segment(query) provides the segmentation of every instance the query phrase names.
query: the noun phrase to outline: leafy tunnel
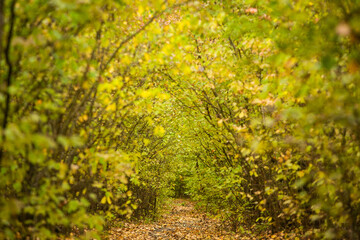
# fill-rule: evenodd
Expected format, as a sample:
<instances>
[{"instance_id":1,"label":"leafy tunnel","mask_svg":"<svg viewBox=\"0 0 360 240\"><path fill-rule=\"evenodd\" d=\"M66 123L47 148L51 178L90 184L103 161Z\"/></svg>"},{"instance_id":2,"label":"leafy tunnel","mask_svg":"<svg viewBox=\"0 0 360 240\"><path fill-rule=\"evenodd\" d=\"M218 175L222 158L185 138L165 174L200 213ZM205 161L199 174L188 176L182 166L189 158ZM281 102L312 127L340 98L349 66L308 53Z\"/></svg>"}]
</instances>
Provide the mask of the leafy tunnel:
<instances>
[{"instance_id":1,"label":"leafy tunnel","mask_svg":"<svg viewBox=\"0 0 360 240\"><path fill-rule=\"evenodd\" d=\"M194 199L199 207L221 220L236 233L248 226L255 231L295 231L310 239L360 239L360 151L359 78L360 54L359 1L226 0L222 1L142 0L53 0L1 0L0 5L0 61L1 67L0 118L2 125L0 132L0 239L50 239L66 237L75 231L78 237L97 238L116 220L156 219L166 200L172 197Z\"/></svg>"}]
</instances>

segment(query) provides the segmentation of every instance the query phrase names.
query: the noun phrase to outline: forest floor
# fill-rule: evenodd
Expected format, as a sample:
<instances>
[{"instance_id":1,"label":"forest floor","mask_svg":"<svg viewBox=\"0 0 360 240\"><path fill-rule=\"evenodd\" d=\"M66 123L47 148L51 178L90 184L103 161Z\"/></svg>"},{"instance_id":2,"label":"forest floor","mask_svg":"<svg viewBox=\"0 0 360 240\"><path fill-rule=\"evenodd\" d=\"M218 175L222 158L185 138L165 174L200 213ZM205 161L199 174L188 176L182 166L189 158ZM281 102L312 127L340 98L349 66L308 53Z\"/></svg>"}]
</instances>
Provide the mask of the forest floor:
<instances>
[{"instance_id":1,"label":"forest floor","mask_svg":"<svg viewBox=\"0 0 360 240\"><path fill-rule=\"evenodd\" d=\"M158 221L149 223L125 223L123 227L112 228L109 232L108 239L113 240L121 239L126 240L178 240L176 239L189 240L200 239L204 240L223 239L221 240L240 239L244 240L257 239L299 239L292 235L282 233L272 234L263 234L255 236L251 234L236 234L230 231L226 231L220 221L208 217L206 214L195 209L195 205L193 201L182 199L174 199L169 205L166 211Z\"/></svg>"}]
</instances>

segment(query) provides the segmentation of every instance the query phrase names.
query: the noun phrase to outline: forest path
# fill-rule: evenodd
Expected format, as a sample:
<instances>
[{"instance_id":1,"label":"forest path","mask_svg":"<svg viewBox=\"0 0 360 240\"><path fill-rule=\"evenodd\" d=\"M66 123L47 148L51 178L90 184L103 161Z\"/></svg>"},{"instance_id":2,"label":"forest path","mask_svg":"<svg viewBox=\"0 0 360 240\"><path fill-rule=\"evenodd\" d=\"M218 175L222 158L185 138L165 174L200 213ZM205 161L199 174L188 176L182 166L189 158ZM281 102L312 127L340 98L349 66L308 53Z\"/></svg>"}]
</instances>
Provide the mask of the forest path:
<instances>
[{"instance_id":1,"label":"forest path","mask_svg":"<svg viewBox=\"0 0 360 240\"><path fill-rule=\"evenodd\" d=\"M194 203L188 200L180 199L174 199L170 204L169 209L162 217L159 221L147 224L143 223L126 223L124 227L111 229L110 233L109 240L122 239L134 240L138 239L145 240L164 240L181 239L185 240L202 239L240 239L239 235L223 230L219 221L207 217L205 213L200 212L194 208Z\"/></svg>"}]
</instances>

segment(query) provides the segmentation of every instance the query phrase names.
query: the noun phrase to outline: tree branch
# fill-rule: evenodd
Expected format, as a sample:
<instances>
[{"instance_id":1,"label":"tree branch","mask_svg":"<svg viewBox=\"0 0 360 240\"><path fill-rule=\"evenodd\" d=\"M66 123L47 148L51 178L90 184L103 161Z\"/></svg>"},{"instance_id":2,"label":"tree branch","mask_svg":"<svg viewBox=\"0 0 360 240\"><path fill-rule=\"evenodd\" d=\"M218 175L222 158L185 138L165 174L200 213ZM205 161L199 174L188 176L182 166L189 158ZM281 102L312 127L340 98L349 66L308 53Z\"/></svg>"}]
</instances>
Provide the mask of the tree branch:
<instances>
[{"instance_id":1,"label":"tree branch","mask_svg":"<svg viewBox=\"0 0 360 240\"><path fill-rule=\"evenodd\" d=\"M13 31L15 19L15 8L16 0L13 0L10 6L10 24L9 31L7 36L7 40L4 55L5 53L5 60L8 67L8 69L6 77L6 83L5 92L6 96L4 113L4 117L2 125L2 130L3 130L2 134L4 134L4 131L7 126L8 122L10 106L10 98L11 98L10 94L9 89L11 85L11 80L13 69L12 62L11 64L10 57L10 53L11 43L13 35ZM3 149L1 146L0 151L0 166L2 161L3 153ZM5 140L5 134L2 139Z\"/></svg>"},{"instance_id":2,"label":"tree branch","mask_svg":"<svg viewBox=\"0 0 360 240\"><path fill-rule=\"evenodd\" d=\"M160 11L155 12L153 16L140 28L135 32L127 37L122 41L111 55L107 62L105 64L101 69L101 70L99 71L104 72L110 63L115 57L118 52L124 45L135 37L140 33L156 19L162 15L167 11L171 9L173 9L179 7L188 3L192 1L187 1L183 3L176 4L164 10L159 12Z\"/></svg>"}]
</instances>

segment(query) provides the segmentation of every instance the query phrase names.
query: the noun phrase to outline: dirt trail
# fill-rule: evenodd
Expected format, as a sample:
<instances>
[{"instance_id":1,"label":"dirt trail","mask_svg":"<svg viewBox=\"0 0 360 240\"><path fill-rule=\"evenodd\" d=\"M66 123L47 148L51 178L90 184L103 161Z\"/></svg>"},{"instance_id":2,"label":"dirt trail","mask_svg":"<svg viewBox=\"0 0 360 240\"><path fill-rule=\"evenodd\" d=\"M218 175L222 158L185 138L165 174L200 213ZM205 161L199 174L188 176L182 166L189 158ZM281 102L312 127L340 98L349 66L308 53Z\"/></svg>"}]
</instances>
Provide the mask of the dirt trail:
<instances>
[{"instance_id":1,"label":"dirt trail","mask_svg":"<svg viewBox=\"0 0 360 240\"><path fill-rule=\"evenodd\" d=\"M239 237L232 233L222 230L218 221L208 218L205 214L195 210L194 205L191 201L180 199L175 199L170 206L171 208L159 221L147 224L131 223L126 223L123 228L113 228L109 237L110 240L120 239L137 240L135 239L148 240L164 240L181 239L185 240L196 239L239 239Z\"/></svg>"}]
</instances>

